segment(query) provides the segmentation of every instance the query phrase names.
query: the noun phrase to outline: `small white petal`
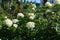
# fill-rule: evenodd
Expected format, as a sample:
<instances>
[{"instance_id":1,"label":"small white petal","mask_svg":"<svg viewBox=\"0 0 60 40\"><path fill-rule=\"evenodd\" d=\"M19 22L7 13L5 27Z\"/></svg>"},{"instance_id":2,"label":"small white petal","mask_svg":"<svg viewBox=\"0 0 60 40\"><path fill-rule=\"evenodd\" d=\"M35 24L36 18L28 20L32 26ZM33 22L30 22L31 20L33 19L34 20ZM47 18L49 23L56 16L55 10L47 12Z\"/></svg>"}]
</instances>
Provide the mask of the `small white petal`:
<instances>
[{"instance_id":1,"label":"small white petal","mask_svg":"<svg viewBox=\"0 0 60 40\"><path fill-rule=\"evenodd\" d=\"M13 24L14 23L18 23L20 21L17 19L12 19Z\"/></svg>"},{"instance_id":2,"label":"small white petal","mask_svg":"<svg viewBox=\"0 0 60 40\"><path fill-rule=\"evenodd\" d=\"M36 4L32 4L31 2L33 8L36 8Z\"/></svg>"},{"instance_id":3,"label":"small white petal","mask_svg":"<svg viewBox=\"0 0 60 40\"><path fill-rule=\"evenodd\" d=\"M7 18L7 16L4 17Z\"/></svg>"},{"instance_id":4,"label":"small white petal","mask_svg":"<svg viewBox=\"0 0 60 40\"><path fill-rule=\"evenodd\" d=\"M28 13L28 16L33 16L35 14L33 13Z\"/></svg>"},{"instance_id":5,"label":"small white petal","mask_svg":"<svg viewBox=\"0 0 60 40\"><path fill-rule=\"evenodd\" d=\"M30 16L29 19L33 20L35 18L35 14L34 16Z\"/></svg>"},{"instance_id":6,"label":"small white petal","mask_svg":"<svg viewBox=\"0 0 60 40\"><path fill-rule=\"evenodd\" d=\"M34 10L35 12L35 8L31 8Z\"/></svg>"},{"instance_id":7,"label":"small white petal","mask_svg":"<svg viewBox=\"0 0 60 40\"><path fill-rule=\"evenodd\" d=\"M48 9L47 8L46 12L52 12L52 10Z\"/></svg>"},{"instance_id":8,"label":"small white petal","mask_svg":"<svg viewBox=\"0 0 60 40\"><path fill-rule=\"evenodd\" d=\"M13 24L13 27L17 28L19 26L17 24Z\"/></svg>"}]
</instances>

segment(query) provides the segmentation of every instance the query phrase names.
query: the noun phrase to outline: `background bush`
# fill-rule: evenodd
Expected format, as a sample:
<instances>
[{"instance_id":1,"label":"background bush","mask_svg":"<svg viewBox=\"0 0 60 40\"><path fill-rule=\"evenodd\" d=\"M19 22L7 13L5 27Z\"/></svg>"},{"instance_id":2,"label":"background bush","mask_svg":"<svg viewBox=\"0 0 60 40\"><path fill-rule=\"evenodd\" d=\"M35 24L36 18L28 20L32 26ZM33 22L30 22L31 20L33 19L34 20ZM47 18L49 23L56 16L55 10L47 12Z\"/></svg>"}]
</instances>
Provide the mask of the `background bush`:
<instances>
[{"instance_id":1,"label":"background bush","mask_svg":"<svg viewBox=\"0 0 60 40\"><path fill-rule=\"evenodd\" d=\"M8 40L59 40L60 39L60 34L59 33L60 32L60 26L59 25L60 25L60 9L59 8L60 8L60 5L55 5L53 7L49 8L45 6L40 7L40 6L37 6L35 9L35 10L32 9L33 7L31 6L32 4L26 4L24 5L24 4L20 4L20 5L18 5L17 3L14 3L13 6L11 7L11 9L9 9L7 8L7 10L0 6L0 37L2 40L7 40L8 39ZM7 29L7 26L3 25L3 22L5 20L5 16L7 16L9 19L13 19L16 18L17 15L17 13L21 12L21 13L23 13L25 16L24 18L21 18L19 20L18 26L17 29L14 31L14 28L12 27L8 29ZM32 31L30 29L28 29L25 27L27 22L32 21L35 22L35 28ZM36 15L36 18L34 20L31 20L28 18L28 15L27 15L28 13L34 13ZM19 10L21 10L21 9L18 9L19 8L19 6L22 8L22 11L19 11ZM19 11L19 12L16 11ZM15 4L16 4L16 5ZM49 10L49 11L48 11ZM57 30L56 30L57 29Z\"/></svg>"}]
</instances>

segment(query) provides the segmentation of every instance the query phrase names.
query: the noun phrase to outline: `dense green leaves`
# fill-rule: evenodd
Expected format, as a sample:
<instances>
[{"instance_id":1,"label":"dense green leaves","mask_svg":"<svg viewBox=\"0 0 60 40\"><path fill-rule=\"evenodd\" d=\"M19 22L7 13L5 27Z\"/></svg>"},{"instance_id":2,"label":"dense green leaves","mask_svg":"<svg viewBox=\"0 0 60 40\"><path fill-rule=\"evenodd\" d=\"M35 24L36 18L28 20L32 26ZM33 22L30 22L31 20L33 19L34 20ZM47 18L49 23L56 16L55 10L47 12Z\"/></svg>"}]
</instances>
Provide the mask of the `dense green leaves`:
<instances>
[{"instance_id":1,"label":"dense green leaves","mask_svg":"<svg viewBox=\"0 0 60 40\"><path fill-rule=\"evenodd\" d=\"M47 8L47 7L43 6L42 7L41 6L36 6L36 8L34 8L34 6L32 6L32 4L26 4L24 5L25 4L21 5L22 6L24 7L22 8L22 12L24 14L24 17L23 18L20 17L20 18L17 18L17 14L18 14L18 12L16 12L17 7L18 8L18 4L15 1L13 5L14 7L13 6L14 10L11 11L14 11L14 12L12 12L12 13L10 12L11 10L7 8L8 10L4 9L2 7L0 7L1 9L0 9L1 11L0 12L1 15L0 15L0 37L2 40L7 40L8 39L8 40L59 40L59 34L58 33L60 32L60 9L59 8L60 8L60 5L56 5L50 8ZM18 19L20 21L17 23L18 24L18 27L17 28L13 27L13 24L12 27L9 27L3 24L3 22L6 18L4 17L7 16L7 18L9 18L9 19ZM35 23L35 27L33 28L33 30L29 29L26 27L26 23L31 21L31 22L34 22ZM35 17L33 20L29 19L30 16L28 16L29 13L34 13ZM14 16L13 14L15 14ZM14 8L15 7L15 8ZM9 15L9 16L8 16Z\"/></svg>"}]
</instances>

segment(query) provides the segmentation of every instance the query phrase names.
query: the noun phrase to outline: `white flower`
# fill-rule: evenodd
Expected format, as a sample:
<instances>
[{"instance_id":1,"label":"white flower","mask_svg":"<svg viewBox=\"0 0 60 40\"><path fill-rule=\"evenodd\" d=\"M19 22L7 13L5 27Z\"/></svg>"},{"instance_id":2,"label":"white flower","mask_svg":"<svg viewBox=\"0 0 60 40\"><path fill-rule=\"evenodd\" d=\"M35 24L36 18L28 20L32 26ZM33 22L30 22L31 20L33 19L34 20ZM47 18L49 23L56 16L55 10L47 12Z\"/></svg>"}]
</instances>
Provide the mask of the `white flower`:
<instances>
[{"instance_id":1,"label":"white flower","mask_svg":"<svg viewBox=\"0 0 60 40\"><path fill-rule=\"evenodd\" d=\"M46 1L45 6L50 7L53 5L49 2L47 2Z\"/></svg>"},{"instance_id":2,"label":"white flower","mask_svg":"<svg viewBox=\"0 0 60 40\"><path fill-rule=\"evenodd\" d=\"M13 27L17 28L19 26L17 24L13 24Z\"/></svg>"},{"instance_id":3,"label":"white flower","mask_svg":"<svg viewBox=\"0 0 60 40\"><path fill-rule=\"evenodd\" d=\"M13 23L10 19L6 19L3 21L6 26L11 27Z\"/></svg>"},{"instance_id":4,"label":"white flower","mask_svg":"<svg viewBox=\"0 0 60 40\"><path fill-rule=\"evenodd\" d=\"M32 30L35 26L35 23L33 22L28 22L26 25L27 28Z\"/></svg>"},{"instance_id":5,"label":"white flower","mask_svg":"<svg viewBox=\"0 0 60 40\"><path fill-rule=\"evenodd\" d=\"M1 40L1 39L0 38L0 40Z\"/></svg>"},{"instance_id":6,"label":"white flower","mask_svg":"<svg viewBox=\"0 0 60 40\"><path fill-rule=\"evenodd\" d=\"M12 19L13 24L14 23L18 23L20 21L17 19Z\"/></svg>"},{"instance_id":7,"label":"white flower","mask_svg":"<svg viewBox=\"0 0 60 40\"><path fill-rule=\"evenodd\" d=\"M54 14L54 12L51 13Z\"/></svg>"},{"instance_id":8,"label":"white flower","mask_svg":"<svg viewBox=\"0 0 60 40\"><path fill-rule=\"evenodd\" d=\"M33 13L28 13L29 19L33 20L34 19L36 15Z\"/></svg>"},{"instance_id":9,"label":"white flower","mask_svg":"<svg viewBox=\"0 0 60 40\"><path fill-rule=\"evenodd\" d=\"M6 18L7 18L7 16L3 17Z\"/></svg>"},{"instance_id":10,"label":"white flower","mask_svg":"<svg viewBox=\"0 0 60 40\"><path fill-rule=\"evenodd\" d=\"M32 4L31 2L33 8L36 8L36 4Z\"/></svg>"},{"instance_id":11,"label":"white flower","mask_svg":"<svg viewBox=\"0 0 60 40\"><path fill-rule=\"evenodd\" d=\"M33 13L28 13L28 16L33 16L35 14Z\"/></svg>"},{"instance_id":12,"label":"white flower","mask_svg":"<svg viewBox=\"0 0 60 40\"><path fill-rule=\"evenodd\" d=\"M20 17L24 18L24 14L22 13L18 13L17 16L18 19Z\"/></svg>"},{"instance_id":13,"label":"white flower","mask_svg":"<svg viewBox=\"0 0 60 40\"><path fill-rule=\"evenodd\" d=\"M60 4L60 0L55 0L54 3L56 4Z\"/></svg>"},{"instance_id":14,"label":"white flower","mask_svg":"<svg viewBox=\"0 0 60 40\"><path fill-rule=\"evenodd\" d=\"M32 20L35 18L35 15L31 16L28 18Z\"/></svg>"},{"instance_id":15,"label":"white flower","mask_svg":"<svg viewBox=\"0 0 60 40\"><path fill-rule=\"evenodd\" d=\"M47 8L46 12L52 12L52 10L48 9Z\"/></svg>"},{"instance_id":16,"label":"white flower","mask_svg":"<svg viewBox=\"0 0 60 40\"><path fill-rule=\"evenodd\" d=\"M31 8L34 10L35 12L35 8Z\"/></svg>"}]
</instances>

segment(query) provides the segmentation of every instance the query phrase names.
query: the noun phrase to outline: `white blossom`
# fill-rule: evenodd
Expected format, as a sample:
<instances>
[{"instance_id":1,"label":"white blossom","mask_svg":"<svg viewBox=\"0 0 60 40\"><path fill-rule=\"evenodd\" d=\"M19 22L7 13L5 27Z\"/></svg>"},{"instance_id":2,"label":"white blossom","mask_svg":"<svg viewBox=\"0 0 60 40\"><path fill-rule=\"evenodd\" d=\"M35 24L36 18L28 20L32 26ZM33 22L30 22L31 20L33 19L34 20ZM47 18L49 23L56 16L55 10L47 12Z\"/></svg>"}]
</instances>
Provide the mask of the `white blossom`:
<instances>
[{"instance_id":1,"label":"white blossom","mask_svg":"<svg viewBox=\"0 0 60 40\"><path fill-rule=\"evenodd\" d=\"M3 21L6 26L11 27L13 23L12 20L8 19L6 19Z\"/></svg>"},{"instance_id":2,"label":"white blossom","mask_svg":"<svg viewBox=\"0 0 60 40\"><path fill-rule=\"evenodd\" d=\"M29 19L33 20L34 19L36 15L33 13L28 13Z\"/></svg>"},{"instance_id":3,"label":"white blossom","mask_svg":"<svg viewBox=\"0 0 60 40\"><path fill-rule=\"evenodd\" d=\"M17 18L22 17L20 18L24 18L24 14L22 13L18 13L17 16Z\"/></svg>"},{"instance_id":4,"label":"white blossom","mask_svg":"<svg viewBox=\"0 0 60 40\"><path fill-rule=\"evenodd\" d=\"M48 9L47 8L46 12L52 12L52 10Z\"/></svg>"},{"instance_id":5,"label":"white blossom","mask_svg":"<svg viewBox=\"0 0 60 40\"><path fill-rule=\"evenodd\" d=\"M54 3L55 4L60 4L60 0L55 0Z\"/></svg>"},{"instance_id":6,"label":"white blossom","mask_svg":"<svg viewBox=\"0 0 60 40\"><path fill-rule=\"evenodd\" d=\"M17 19L12 19L13 24L14 23L18 23L20 21Z\"/></svg>"},{"instance_id":7,"label":"white blossom","mask_svg":"<svg viewBox=\"0 0 60 40\"><path fill-rule=\"evenodd\" d=\"M35 15L31 16L28 18L32 20L35 18Z\"/></svg>"},{"instance_id":8,"label":"white blossom","mask_svg":"<svg viewBox=\"0 0 60 40\"><path fill-rule=\"evenodd\" d=\"M19 26L17 24L13 24L13 27L17 28Z\"/></svg>"},{"instance_id":9,"label":"white blossom","mask_svg":"<svg viewBox=\"0 0 60 40\"><path fill-rule=\"evenodd\" d=\"M35 26L35 23L33 22L28 22L26 25L27 28L32 30Z\"/></svg>"},{"instance_id":10,"label":"white blossom","mask_svg":"<svg viewBox=\"0 0 60 40\"><path fill-rule=\"evenodd\" d=\"M34 13L28 13L28 16L34 16Z\"/></svg>"},{"instance_id":11,"label":"white blossom","mask_svg":"<svg viewBox=\"0 0 60 40\"><path fill-rule=\"evenodd\" d=\"M31 2L33 8L36 8L36 4L32 4Z\"/></svg>"},{"instance_id":12,"label":"white blossom","mask_svg":"<svg viewBox=\"0 0 60 40\"><path fill-rule=\"evenodd\" d=\"M7 18L7 16L3 17L6 18Z\"/></svg>"},{"instance_id":13,"label":"white blossom","mask_svg":"<svg viewBox=\"0 0 60 40\"><path fill-rule=\"evenodd\" d=\"M46 6L50 7L53 6L50 2L46 2L45 5Z\"/></svg>"},{"instance_id":14,"label":"white blossom","mask_svg":"<svg viewBox=\"0 0 60 40\"><path fill-rule=\"evenodd\" d=\"M0 40L1 40L1 39L0 38Z\"/></svg>"},{"instance_id":15,"label":"white blossom","mask_svg":"<svg viewBox=\"0 0 60 40\"><path fill-rule=\"evenodd\" d=\"M33 8L31 9L35 11L35 8Z\"/></svg>"},{"instance_id":16,"label":"white blossom","mask_svg":"<svg viewBox=\"0 0 60 40\"><path fill-rule=\"evenodd\" d=\"M52 12L53 15L55 12Z\"/></svg>"}]
</instances>

